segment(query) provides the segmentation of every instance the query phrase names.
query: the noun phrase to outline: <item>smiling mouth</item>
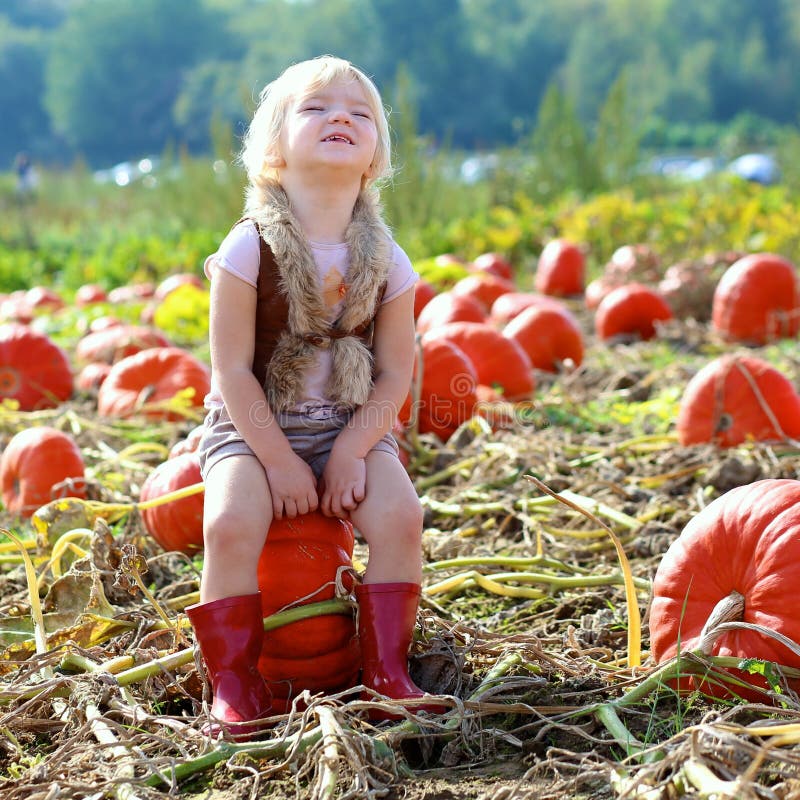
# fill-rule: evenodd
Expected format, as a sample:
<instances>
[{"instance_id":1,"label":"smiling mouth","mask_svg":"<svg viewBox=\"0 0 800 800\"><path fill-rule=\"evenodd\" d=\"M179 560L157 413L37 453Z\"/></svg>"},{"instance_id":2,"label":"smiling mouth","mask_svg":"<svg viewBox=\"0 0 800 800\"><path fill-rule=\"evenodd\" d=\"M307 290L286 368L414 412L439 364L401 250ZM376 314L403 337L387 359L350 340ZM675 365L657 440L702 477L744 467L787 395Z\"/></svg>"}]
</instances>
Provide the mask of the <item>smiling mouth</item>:
<instances>
[{"instance_id":1,"label":"smiling mouth","mask_svg":"<svg viewBox=\"0 0 800 800\"><path fill-rule=\"evenodd\" d=\"M338 134L334 134L323 139L323 142L334 142L338 141L346 143L351 145L354 143L348 137Z\"/></svg>"}]
</instances>

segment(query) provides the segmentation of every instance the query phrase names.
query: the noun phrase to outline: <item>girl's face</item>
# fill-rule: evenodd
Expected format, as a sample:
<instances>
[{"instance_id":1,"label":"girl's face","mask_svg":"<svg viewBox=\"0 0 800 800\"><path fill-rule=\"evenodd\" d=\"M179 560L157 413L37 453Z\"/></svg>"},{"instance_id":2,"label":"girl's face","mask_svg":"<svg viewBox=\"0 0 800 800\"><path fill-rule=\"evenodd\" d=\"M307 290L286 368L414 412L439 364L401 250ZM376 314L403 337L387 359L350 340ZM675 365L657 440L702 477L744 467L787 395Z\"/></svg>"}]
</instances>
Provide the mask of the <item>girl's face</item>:
<instances>
[{"instance_id":1,"label":"girl's face","mask_svg":"<svg viewBox=\"0 0 800 800\"><path fill-rule=\"evenodd\" d=\"M341 174L360 180L369 174L376 150L378 134L374 116L364 91L356 80L342 78L310 94L298 97L289 105L280 138L281 168L286 171L327 171Z\"/></svg>"}]
</instances>

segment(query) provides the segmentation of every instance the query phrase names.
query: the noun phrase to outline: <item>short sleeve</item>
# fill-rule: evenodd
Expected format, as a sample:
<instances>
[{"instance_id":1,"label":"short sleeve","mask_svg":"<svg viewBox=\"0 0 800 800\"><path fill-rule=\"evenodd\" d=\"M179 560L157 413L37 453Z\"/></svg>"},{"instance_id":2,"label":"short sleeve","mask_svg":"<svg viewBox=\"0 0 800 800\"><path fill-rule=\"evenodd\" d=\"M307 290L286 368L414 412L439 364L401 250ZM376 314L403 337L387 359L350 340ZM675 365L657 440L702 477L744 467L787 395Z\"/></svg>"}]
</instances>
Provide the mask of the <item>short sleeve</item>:
<instances>
[{"instance_id":1,"label":"short sleeve","mask_svg":"<svg viewBox=\"0 0 800 800\"><path fill-rule=\"evenodd\" d=\"M414 269L406 253L397 243L393 241L393 264L387 279L387 285L382 302L387 303L399 296L416 284L420 277Z\"/></svg>"},{"instance_id":2,"label":"short sleeve","mask_svg":"<svg viewBox=\"0 0 800 800\"><path fill-rule=\"evenodd\" d=\"M204 273L211 280L215 266L221 268L239 278L255 288L257 283L260 261L260 244L259 235L254 223L250 221L245 221L234 226L221 243L217 252L207 257L204 264Z\"/></svg>"}]
</instances>

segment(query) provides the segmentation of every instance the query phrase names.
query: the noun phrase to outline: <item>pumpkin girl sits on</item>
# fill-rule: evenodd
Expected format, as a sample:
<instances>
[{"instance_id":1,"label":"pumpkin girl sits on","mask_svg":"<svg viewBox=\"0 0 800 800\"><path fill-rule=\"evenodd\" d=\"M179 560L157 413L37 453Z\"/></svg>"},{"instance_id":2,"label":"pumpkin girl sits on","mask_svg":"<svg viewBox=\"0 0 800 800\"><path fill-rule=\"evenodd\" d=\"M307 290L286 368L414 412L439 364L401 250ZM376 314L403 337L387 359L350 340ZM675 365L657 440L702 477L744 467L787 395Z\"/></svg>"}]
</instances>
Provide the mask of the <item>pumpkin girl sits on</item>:
<instances>
[{"instance_id":1,"label":"pumpkin girl sits on","mask_svg":"<svg viewBox=\"0 0 800 800\"><path fill-rule=\"evenodd\" d=\"M206 400L208 412L199 449L205 486L204 527L205 553L200 603L187 610L212 683L212 717L224 726L249 722L270 715L270 698L256 666L263 634L256 567L271 519L301 515L319 508L326 515L351 519L370 547L364 583L356 588L364 685L394 699L418 698L423 694L408 676L407 657L420 595L422 511L416 492L398 458L398 448L390 432L410 383L414 351L413 288L418 276L382 221L375 184L391 173L388 121L379 93L370 79L347 61L327 56L293 65L263 89L240 156L249 178L244 215L204 267L211 282L210 333L212 388ZM245 736L258 730L255 724L235 727Z\"/></svg>"}]
</instances>

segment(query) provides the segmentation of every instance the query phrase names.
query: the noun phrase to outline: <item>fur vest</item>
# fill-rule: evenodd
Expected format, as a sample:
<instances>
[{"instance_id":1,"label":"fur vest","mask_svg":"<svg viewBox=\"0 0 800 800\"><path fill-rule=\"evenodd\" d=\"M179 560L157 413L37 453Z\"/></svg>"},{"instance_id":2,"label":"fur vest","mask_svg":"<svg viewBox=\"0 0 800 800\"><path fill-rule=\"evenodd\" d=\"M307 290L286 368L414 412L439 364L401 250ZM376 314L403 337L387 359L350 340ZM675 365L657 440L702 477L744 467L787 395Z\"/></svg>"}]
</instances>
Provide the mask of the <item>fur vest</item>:
<instances>
[{"instance_id":1,"label":"fur vest","mask_svg":"<svg viewBox=\"0 0 800 800\"><path fill-rule=\"evenodd\" d=\"M271 298L265 298L267 313L257 313L257 327L280 319L280 326L266 348L259 347L259 330L256 331L256 357L266 352L260 364L254 361L254 372L262 382L270 408L275 412L288 409L299 399L306 372L316 363L316 347L330 348L332 369L324 394L334 403L354 408L366 402L373 385L373 365L371 347L372 323L381 301L392 262L392 238L381 216L377 195L361 192L354 207L352 220L346 231L349 259L343 308L339 318L330 324L321 293L317 269L310 246L292 210L287 196L278 183L266 183L248 190L246 217L255 221L262 239L259 284L270 264L265 265L265 253L272 256L272 269L277 268L277 292L270 290Z\"/></svg>"}]
</instances>

